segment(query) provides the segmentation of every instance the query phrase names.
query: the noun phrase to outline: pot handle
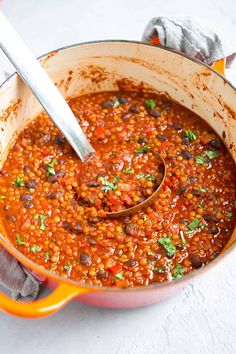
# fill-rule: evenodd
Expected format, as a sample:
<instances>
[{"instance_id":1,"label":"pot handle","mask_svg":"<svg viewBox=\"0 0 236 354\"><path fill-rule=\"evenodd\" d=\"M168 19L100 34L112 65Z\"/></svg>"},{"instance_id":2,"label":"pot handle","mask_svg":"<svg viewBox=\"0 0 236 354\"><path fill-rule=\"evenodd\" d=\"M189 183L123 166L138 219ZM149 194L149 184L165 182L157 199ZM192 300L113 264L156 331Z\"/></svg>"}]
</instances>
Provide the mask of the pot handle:
<instances>
[{"instance_id":1,"label":"pot handle","mask_svg":"<svg viewBox=\"0 0 236 354\"><path fill-rule=\"evenodd\" d=\"M47 316L56 312L66 305L68 302L77 296L92 291L90 290L73 285L65 284L63 283L58 286L51 294L44 298L36 301L28 303L18 302L10 298L1 292L0 293L0 308L4 311L8 313L12 314L16 316L28 318L38 318L42 317Z\"/></svg>"}]
</instances>

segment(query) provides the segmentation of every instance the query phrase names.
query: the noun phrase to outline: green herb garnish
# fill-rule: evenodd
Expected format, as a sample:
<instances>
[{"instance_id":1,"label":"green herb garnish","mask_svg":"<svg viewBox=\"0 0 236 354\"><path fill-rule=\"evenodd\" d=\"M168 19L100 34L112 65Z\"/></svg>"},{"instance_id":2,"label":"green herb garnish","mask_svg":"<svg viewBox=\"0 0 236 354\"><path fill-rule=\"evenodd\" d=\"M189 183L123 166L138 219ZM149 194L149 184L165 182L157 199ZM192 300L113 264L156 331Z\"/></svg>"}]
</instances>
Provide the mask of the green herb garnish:
<instances>
[{"instance_id":1,"label":"green herb garnish","mask_svg":"<svg viewBox=\"0 0 236 354\"><path fill-rule=\"evenodd\" d=\"M148 152L150 148L150 145L146 145L142 147L141 148L134 151L135 154L142 154Z\"/></svg>"},{"instance_id":2,"label":"green herb garnish","mask_svg":"<svg viewBox=\"0 0 236 354\"><path fill-rule=\"evenodd\" d=\"M120 105L120 103L117 99L116 101L113 101L113 106L116 107Z\"/></svg>"},{"instance_id":3,"label":"green herb garnish","mask_svg":"<svg viewBox=\"0 0 236 354\"><path fill-rule=\"evenodd\" d=\"M89 202L92 204L94 204L94 199L93 198L89 198Z\"/></svg>"},{"instance_id":4,"label":"green herb garnish","mask_svg":"<svg viewBox=\"0 0 236 354\"><path fill-rule=\"evenodd\" d=\"M199 164L204 165L205 161L204 157L200 156L197 156L196 158L196 162Z\"/></svg>"},{"instance_id":5,"label":"green herb garnish","mask_svg":"<svg viewBox=\"0 0 236 354\"><path fill-rule=\"evenodd\" d=\"M198 218L194 218L191 223L187 226L190 231L193 231L198 227L200 222Z\"/></svg>"},{"instance_id":6,"label":"green herb garnish","mask_svg":"<svg viewBox=\"0 0 236 354\"><path fill-rule=\"evenodd\" d=\"M102 180L103 187L101 187L101 191L102 190L106 192L113 190L113 191L117 190L118 186L112 182L110 182L106 180L104 180L103 182Z\"/></svg>"},{"instance_id":7,"label":"green herb garnish","mask_svg":"<svg viewBox=\"0 0 236 354\"><path fill-rule=\"evenodd\" d=\"M31 251L34 253L40 252L41 248L40 246L36 245L35 245L31 247Z\"/></svg>"},{"instance_id":8,"label":"green herb garnish","mask_svg":"<svg viewBox=\"0 0 236 354\"><path fill-rule=\"evenodd\" d=\"M203 205L200 203L197 204L198 208L203 209L204 209Z\"/></svg>"},{"instance_id":9,"label":"green herb garnish","mask_svg":"<svg viewBox=\"0 0 236 354\"><path fill-rule=\"evenodd\" d=\"M45 218L47 217L42 214L39 214L40 222L40 230L45 231L46 228L45 223Z\"/></svg>"},{"instance_id":10,"label":"green herb garnish","mask_svg":"<svg viewBox=\"0 0 236 354\"><path fill-rule=\"evenodd\" d=\"M54 168L57 163L56 159L54 159L47 165L48 167L46 173L46 177L50 177L51 175L55 175L56 173L54 169Z\"/></svg>"},{"instance_id":11,"label":"green herb garnish","mask_svg":"<svg viewBox=\"0 0 236 354\"><path fill-rule=\"evenodd\" d=\"M17 177L13 184L15 185L13 186L20 187L25 187L25 184L23 178L19 177Z\"/></svg>"},{"instance_id":12,"label":"green herb garnish","mask_svg":"<svg viewBox=\"0 0 236 354\"><path fill-rule=\"evenodd\" d=\"M194 131L190 130L186 130L185 132L185 136L191 141L194 141L197 137L196 133Z\"/></svg>"},{"instance_id":13,"label":"green herb garnish","mask_svg":"<svg viewBox=\"0 0 236 354\"><path fill-rule=\"evenodd\" d=\"M148 100L145 100L144 102L145 106L151 110L155 109L156 105L156 102L152 99Z\"/></svg>"},{"instance_id":14,"label":"green herb garnish","mask_svg":"<svg viewBox=\"0 0 236 354\"><path fill-rule=\"evenodd\" d=\"M72 265L65 265L64 268L65 270L70 271L71 271L72 267Z\"/></svg>"},{"instance_id":15,"label":"green herb garnish","mask_svg":"<svg viewBox=\"0 0 236 354\"><path fill-rule=\"evenodd\" d=\"M182 265L180 264L176 264L174 268L173 277L174 279L178 279L183 277L184 273L184 270Z\"/></svg>"},{"instance_id":16,"label":"green herb garnish","mask_svg":"<svg viewBox=\"0 0 236 354\"><path fill-rule=\"evenodd\" d=\"M144 222L148 221L147 220L147 215L144 215L143 218Z\"/></svg>"},{"instance_id":17,"label":"green herb garnish","mask_svg":"<svg viewBox=\"0 0 236 354\"><path fill-rule=\"evenodd\" d=\"M183 245L186 245L186 240L184 236L184 233L181 229L180 233L180 237Z\"/></svg>"},{"instance_id":18,"label":"green herb garnish","mask_svg":"<svg viewBox=\"0 0 236 354\"><path fill-rule=\"evenodd\" d=\"M226 215L229 219L230 218L233 216L232 212L227 212Z\"/></svg>"},{"instance_id":19,"label":"green herb garnish","mask_svg":"<svg viewBox=\"0 0 236 354\"><path fill-rule=\"evenodd\" d=\"M158 241L158 243L162 245L164 248L166 252L167 256L172 257L176 252L176 248L173 244L171 239L168 237L166 238L160 238Z\"/></svg>"},{"instance_id":20,"label":"green herb garnish","mask_svg":"<svg viewBox=\"0 0 236 354\"><path fill-rule=\"evenodd\" d=\"M24 245L25 243L24 239L18 234L16 234L16 244L19 245Z\"/></svg>"},{"instance_id":21,"label":"green herb garnish","mask_svg":"<svg viewBox=\"0 0 236 354\"><path fill-rule=\"evenodd\" d=\"M134 173L134 169L129 167L125 168L124 168L123 172L124 170L124 173L129 174L133 174Z\"/></svg>"},{"instance_id":22,"label":"green herb garnish","mask_svg":"<svg viewBox=\"0 0 236 354\"><path fill-rule=\"evenodd\" d=\"M113 183L118 183L120 179L120 176L118 175L119 176L115 176L113 180Z\"/></svg>"},{"instance_id":23,"label":"green herb garnish","mask_svg":"<svg viewBox=\"0 0 236 354\"><path fill-rule=\"evenodd\" d=\"M162 268L161 267L157 267L152 270L158 273L163 273L164 272Z\"/></svg>"},{"instance_id":24,"label":"green herb garnish","mask_svg":"<svg viewBox=\"0 0 236 354\"><path fill-rule=\"evenodd\" d=\"M209 159L213 159L219 156L219 152L215 151L207 150L204 152L204 155L208 157Z\"/></svg>"},{"instance_id":25,"label":"green herb garnish","mask_svg":"<svg viewBox=\"0 0 236 354\"><path fill-rule=\"evenodd\" d=\"M44 256L45 260L49 260L50 258L50 252L48 251L46 252L45 253L45 258Z\"/></svg>"},{"instance_id":26,"label":"green herb garnish","mask_svg":"<svg viewBox=\"0 0 236 354\"><path fill-rule=\"evenodd\" d=\"M35 190L36 189L30 188L29 191L31 193L33 193Z\"/></svg>"},{"instance_id":27,"label":"green herb garnish","mask_svg":"<svg viewBox=\"0 0 236 354\"><path fill-rule=\"evenodd\" d=\"M123 272L120 272L116 274L113 279L116 280L122 280L123 278Z\"/></svg>"},{"instance_id":28,"label":"green herb garnish","mask_svg":"<svg viewBox=\"0 0 236 354\"><path fill-rule=\"evenodd\" d=\"M148 174L140 174L136 176L137 179L141 179L144 178L148 180L149 181L155 181L155 177L152 176Z\"/></svg>"},{"instance_id":29,"label":"green herb garnish","mask_svg":"<svg viewBox=\"0 0 236 354\"><path fill-rule=\"evenodd\" d=\"M206 191L207 190L202 187L200 187L199 190L200 192L205 193Z\"/></svg>"}]
</instances>

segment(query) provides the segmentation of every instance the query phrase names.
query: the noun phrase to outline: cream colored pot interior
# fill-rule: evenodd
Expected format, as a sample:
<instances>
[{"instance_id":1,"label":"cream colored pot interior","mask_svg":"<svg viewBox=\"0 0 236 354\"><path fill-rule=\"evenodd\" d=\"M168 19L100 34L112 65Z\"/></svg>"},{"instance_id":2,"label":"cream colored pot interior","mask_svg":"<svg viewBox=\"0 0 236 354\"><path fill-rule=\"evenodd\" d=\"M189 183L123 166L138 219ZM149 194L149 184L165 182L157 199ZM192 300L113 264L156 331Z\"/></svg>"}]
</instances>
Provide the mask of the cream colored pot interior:
<instances>
[{"instance_id":1,"label":"cream colored pot interior","mask_svg":"<svg viewBox=\"0 0 236 354\"><path fill-rule=\"evenodd\" d=\"M223 139L235 161L236 159L236 91L221 77L208 68L183 56L161 48L133 42L118 42L100 42L74 46L50 53L41 59L42 64L58 87L63 95L67 98L87 93L128 88L142 87L147 90L153 90L167 93L171 98L193 111L205 120ZM2 165L16 137L34 117L41 112L42 108L19 77L15 75L0 88L0 160ZM236 239L235 231L227 246L228 248Z\"/></svg>"}]
</instances>

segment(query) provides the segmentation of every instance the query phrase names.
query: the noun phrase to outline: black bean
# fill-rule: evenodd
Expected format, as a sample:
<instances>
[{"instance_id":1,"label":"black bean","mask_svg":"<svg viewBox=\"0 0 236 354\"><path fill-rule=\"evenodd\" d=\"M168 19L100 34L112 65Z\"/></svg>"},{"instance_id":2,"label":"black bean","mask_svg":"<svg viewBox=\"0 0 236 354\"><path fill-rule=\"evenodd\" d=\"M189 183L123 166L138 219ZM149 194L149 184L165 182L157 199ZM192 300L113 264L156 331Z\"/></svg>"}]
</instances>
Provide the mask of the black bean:
<instances>
[{"instance_id":1,"label":"black bean","mask_svg":"<svg viewBox=\"0 0 236 354\"><path fill-rule=\"evenodd\" d=\"M193 158L192 154L188 151L186 150L182 150L181 155L182 155L184 159L188 160L193 159Z\"/></svg>"},{"instance_id":2,"label":"black bean","mask_svg":"<svg viewBox=\"0 0 236 354\"><path fill-rule=\"evenodd\" d=\"M95 240L92 238L88 237L87 240L88 244L91 245L96 245L97 244L96 240Z\"/></svg>"},{"instance_id":3,"label":"black bean","mask_svg":"<svg viewBox=\"0 0 236 354\"><path fill-rule=\"evenodd\" d=\"M66 174L65 171L60 170L56 170L58 171L54 171L56 172L56 176L59 178L61 178L65 177Z\"/></svg>"},{"instance_id":4,"label":"black bean","mask_svg":"<svg viewBox=\"0 0 236 354\"><path fill-rule=\"evenodd\" d=\"M56 144L61 145L63 145L65 142L65 138L61 136L56 136L55 140Z\"/></svg>"},{"instance_id":5,"label":"black bean","mask_svg":"<svg viewBox=\"0 0 236 354\"><path fill-rule=\"evenodd\" d=\"M114 101L110 100L111 101L103 102L101 105L102 108L107 108L115 106L114 105Z\"/></svg>"},{"instance_id":6,"label":"black bean","mask_svg":"<svg viewBox=\"0 0 236 354\"><path fill-rule=\"evenodd\" d=\"M202 267L203 263L201 257L197 255L192 255L191 257L190 255L190 260L191 264L194 269L198 269L198 268Z\"/></svg>"},{"instance_id":7,"label":"black bean","mask_svg":"<svg viewBox=\"0 0 236 354\"><path fill-rule=\"evenodd\" d=\"M220 219L215 216L212 216L212 222L216 223L216 224L220 222Z\"/></svg>"},{"instance_id":8,"label":"black bean","mask_svg":"<svg viewBox=\"0 0 236 354\"><path fill-rule=\"evenodd\" d=\"M157 137L156 138L160 141L164 141L163 142L168 140L168 139L165 135L159 134L155 136Z\"/></svg>"},{"instance_id":9,"label":"black bean","mask_svg":"<svg viewBox=\"0 0 236 354\"><path fill-rule=\"evenodd\" d=\"M210 214L203 214L203 217L205 221L210 222L212 221L212 215Z\"/></svg>"},{"instance_id":10,"label":"black bean","mask_svg":"<svg viewBox=\"0 0 236 354\"><path fill-rule=\"evenodd\" d=\"M33 198L32 194L29 194L25 193L27 194L23 194L20 196L20 200L23 201L28 201L33 200Z\"/></svg>"},{"instance_id":11,"label":"black bean","mask_svg":"<svg viewBox=\"0 0 236 354\"><path fill-rule=\"evenodd\" d=\"M126 113L128 112L124 113L122 116L122 120L126 120L130 118L131 117L130 113Z\"/></svg>"},{"instance_id":12,"label":"black bean","mask_svg":"<svg viewBox=\"0 0 236 354\"><path fill-rule=\"evenodd\" d=\"M30 171L30 169L28 165L25 165L23 168L24 173L28 174Z\"/></svg>"},{"instance_id":13,"label":"black bean","mask_svg":"<svg viewBox=\"0 0 236 354\"><path fill-rule=\"evenodd\" d=\"M31 189L35 189L37 184L35 179L29 179L29 180L25 182L25 184L26 188Z\"/></svg>"},{"instance_id":14,"label":"black bean","mask_svg":"<svg viewBox=\"0 0 236 354\"><path fill-rule=\"evenodd\" d=\"M169 102L164 102L161 106L162 109L165 110L169 109L170 108L172 104Z\"/></svg>"},{"instance_id":15,"label":"black bean","mask_svg":"<svg viewBox=\"0 0 236 354\"><path fill-rule=\"evenodd\" d=\"M66 175L64 171L60 170L56 170L58 171L55 171L55 175L53 175L49 176L48 181L51 183L56 183L58 180L58 178L62 178Z\"/></svg>"},{"instance_id":16,"label":"black bean","mask_svg":"<svg viewBox=\"0 0 236 354\"><path fill-rule=\"evenodd\" d=\"M107 278L108 276L108 272L106 271L99 270L96 275L96 276L99 280L103 280Z\"/></svg>"},{"instance_id":17,"label":"black bean","mask_svg":"<svg viewBox=\"0 0 236 354\"><path fill-rule=\"evenodd\" d=\"M96 181L90 181L92 182L88 182L87 181L86 186L91 187L98 187L101 185Z\"/></svg>"},{"instance_id":18,"label":"black bean","mask_svg":"<svg viewBox=\"0 0 236 354\"><path fill-rule=\"evenodd\" d=\"M181 125L174 123L172 125L173 129L174 129L177 131L183 130L182 129Z\"/></svg>"},{"instance_id":19,"label":"black bean","mask_svg":"<svg viewBox=\"0 0 236 354\"><path fill-rule=\"evenodd\" d=\"M209 228L209 232L214 235L218 234L219 230L219 228L217 226L213 226Z\"/></svg>"},{"instance_id":20,"label":"black bean","mask_svg":"<svg viewBox=\"0 0 236 354\"><path fill-rule=\"evenodd\" d=\"M144 138L139 138L137 142L140 144L144 144L148 141Z\"/></svg>"},{"instance_id":21,"label":"black bean","mask_svg":"<svg viewBox=\"0 0 236 354\"><path fill-rule=\"evenodd\" d=\"M186 136L182 136L181 140L182 138L182 145L189 146L190 145L190 141L189 140Z\"/></svg>"},{"instance_id":22,"label":"black bean","mask_svg":"<svg viewBox=\"0 0 236 354\"><path fill-rule=\"evenodd\" d=\"M77 221L76 223L70 224L69 229L71 232L77 234L82 233L83 230L81 226Z\"/></svg>"},{"instance_id":23,"label":"black bean","mask_svg":"<svg viewBox=\"0 0 236 354\"><path fill-rule=\"evenodd\" d=\"M125 225L124 230L126 234L130 235L134 235L136 231L136 225L132 223L127 223L129 224Z\"/></svg>"},{"instance_id":24,"label":"black bean","mask_svg":"<svg viewBox=\"0 0 236 354\"><path fill-rule=\"evenodd\" d=\"M201 196L201 192L200 191L196 189L192 189L191 192L194 196L198 197Z\"/></svg>"},{"instance_id":25,"label":"black bean","mask_svg":"<svg viewBox=\"0 0 236 354\"><path fill-rule=\"evenodd\" d=\"M219 140L215 139L210 142L210 143L212 147L218 150L220 150L222 146L221 142Z\"/></svg>"},{"instance_id":26,"label":"black bean","mask_svg":"<svg viewBox=\"0 0 236 354\"><path fill-rule=\"evenodd\" d=\"M129 267L133 267L137 265L137 261L133 259L131 259L125 262L124 263L125 266Z\"/></svg>"},{"instance_id":27,"label":"black bean","mask_svg":"<svg viewBox=\"0 0 236 354\"><path fill-rule=\"evenodd\" d=\"M69 230L70 229L70 225L69 222L65 221L62 223L62 225L65 230Z\"/></svg>"},{"instance_id":28,"label":"black bean","mask_svg":"<svg viewBox=\"0 0 236 354\"><path fill-rule=\"evenodd\" d=\"M140 113L140 112L139 108L135 106L131 106L129 109L129 111L136 114Z\"/></svg>"},{"instance_id":29,"label":"black bean","mask_svg":"<svg viewBox=\"0 0 236 354\"><path fill-rule=\"evenodd\" d=\"M123 96L118 95L118 100L120 104L127 104L128 103L128 99Z\"/></svg>"},{"instance_id":30,"label":"black bean","mask_svg":"<svg viewBox=\"0 0 236 354\"><path fill-rule=\"evenodd\" d=\"M81 253L79 259L81 264L86 265L90 265L91 263L91 256L90 258L89 254L85 253Z\"/></svg>"},{"instance_id":31,"label":"black bean","mask_svg":"<svg viewBox=\"0 0 236 354\"><path fill-rule=\"evenodd\" d=\"M32 206L34 206L32 202L29 201L24 203L24 208L26 209L30 209L34 207Z\"/></svg>"},{"instance_id":32,"label":"black bean","mask_svg":"<svg viewBox=\"0 0 236 354\"><path fill-rule=\"evenodd\" d=\"M180 195L184 194L187 189L187 186L185 185L181 186L179 186L176 193L178 194L176 195Z\"/></svg>"},{"instance_id":33,"label":"black bean","mask_svg":"<svg viewBox=\"0 0 236 354\"><path fill-rule=\"evenodd\" d=\"M152 117L157 118L160 116L160 112L158 110L152 109L154 110L150 110L149 113Z\"/></svg>"},{"instance_id":34,"label":"black bean","mask_svg":"<svg viewBox=\"0 0 236 354\"><path fill-rule=\"evenodd\" d=\"M52 200L54 200L60 197L64 194L63 191L55 191L57 192L53 192L49 194L49 198Z\"/></svg>"}]
</instances>

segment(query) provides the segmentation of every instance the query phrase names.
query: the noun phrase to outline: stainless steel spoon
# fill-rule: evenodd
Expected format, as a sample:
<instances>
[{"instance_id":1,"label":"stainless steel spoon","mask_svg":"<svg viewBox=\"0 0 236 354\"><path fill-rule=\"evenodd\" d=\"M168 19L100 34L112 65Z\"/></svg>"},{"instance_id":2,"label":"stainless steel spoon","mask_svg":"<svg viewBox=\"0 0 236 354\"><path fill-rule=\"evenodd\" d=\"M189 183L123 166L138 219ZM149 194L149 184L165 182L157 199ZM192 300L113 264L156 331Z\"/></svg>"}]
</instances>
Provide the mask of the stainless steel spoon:
<instances>
[{"instance_id":1,"label":"stainless steel spoon","mask_svg":"<svg viewBox=\"0 0 236 354\"><path fill-rule=\"evenodd\" d=\"M95 152L95 151L87 139L73 113L63 97L60 93L38 61L34 57L28 48L14 29L2 13L0 11L0 47L14 66L21 77L37 98L45 110L73 148L83 162L86 162Z\"/></svg>"}]
</instances>

